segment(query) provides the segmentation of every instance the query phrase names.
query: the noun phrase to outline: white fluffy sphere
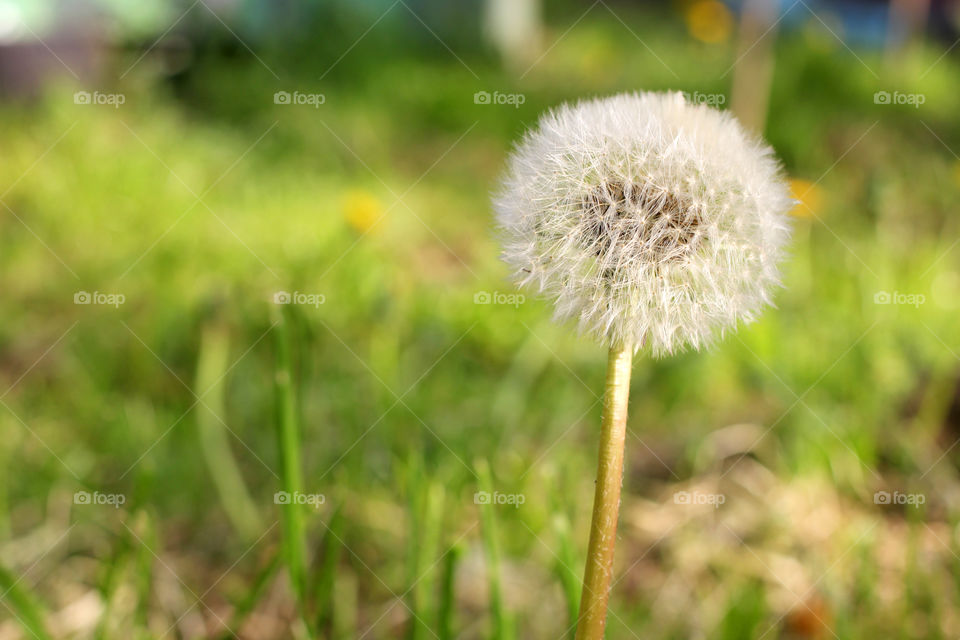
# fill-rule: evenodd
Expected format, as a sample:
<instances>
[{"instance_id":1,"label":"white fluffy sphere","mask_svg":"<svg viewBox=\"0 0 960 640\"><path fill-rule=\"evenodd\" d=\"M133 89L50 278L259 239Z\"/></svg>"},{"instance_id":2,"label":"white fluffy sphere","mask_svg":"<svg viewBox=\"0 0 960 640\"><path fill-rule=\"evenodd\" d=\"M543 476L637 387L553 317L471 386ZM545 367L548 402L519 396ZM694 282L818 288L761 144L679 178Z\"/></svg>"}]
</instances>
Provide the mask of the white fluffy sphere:
<instances>
[{"instance_id":1,"label":"white fluffy sphere","mask_svg":"<svg viewBox=\"0 0 960 640\"><path fill-rule=\"evenodd\" d=\"M580 328L611 345L648 346L655 357L707 344L739 321L753 321L779 282L778 268L789 233L787 213L794 203L772 149L745 132L730 114L685 101L681 93L637 93L564 105L544 115L516 148L494 203L504 242L504 256L520 286L532 286L555 301L556 319L576 318Z\"/></svg>"}]
</instances>

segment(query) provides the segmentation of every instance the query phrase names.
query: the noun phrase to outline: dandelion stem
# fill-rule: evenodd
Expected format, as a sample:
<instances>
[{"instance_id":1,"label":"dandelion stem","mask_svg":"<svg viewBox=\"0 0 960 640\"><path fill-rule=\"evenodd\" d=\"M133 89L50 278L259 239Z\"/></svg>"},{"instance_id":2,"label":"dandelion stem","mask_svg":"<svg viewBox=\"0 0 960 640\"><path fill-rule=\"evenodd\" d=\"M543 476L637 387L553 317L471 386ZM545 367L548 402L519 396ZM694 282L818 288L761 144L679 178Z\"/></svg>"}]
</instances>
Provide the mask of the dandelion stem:
<instances>
[{"instance_id":1,"label":"dandelion stem","mask_svg":"<svg viewBox=\"0 0 960 640\"><path fill-rule=\"evenodd\" d=\"M601 640L604 634L613 562L622 480L627 410L633 348L628 345L611 347L609 354L602 419L598 469L590 535L576 637L577 640Z\"/></svg>"}]
</instances>

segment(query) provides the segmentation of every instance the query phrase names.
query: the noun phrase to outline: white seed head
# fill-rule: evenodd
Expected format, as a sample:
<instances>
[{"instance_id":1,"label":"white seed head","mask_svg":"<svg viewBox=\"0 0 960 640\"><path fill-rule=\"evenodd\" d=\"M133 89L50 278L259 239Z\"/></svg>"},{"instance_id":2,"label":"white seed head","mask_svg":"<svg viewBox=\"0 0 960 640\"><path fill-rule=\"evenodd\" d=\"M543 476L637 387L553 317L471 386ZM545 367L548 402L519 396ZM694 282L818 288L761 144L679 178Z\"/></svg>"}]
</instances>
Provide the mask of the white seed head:
<instances>
[{"instance_id":1,"label":"white seed head","mask_svg":"<svg viewBox=\"0 0 960 640\"><path fill-rule=\"evenodd\" d=\"M702 105L686 103L681 93L636 93L564 105L542 116L535 130L528 133L514 151L494 203L504 242L504 257L520 286L532 286L555 301L555 319L576 318L580 329L612 345L648 346L655 357L691 347L698 349L737 324L754 320L779 282L778 265L790 232L786 213L794 204L772 149L746 133L731 115Z\"/></svg>"}]
</instances>

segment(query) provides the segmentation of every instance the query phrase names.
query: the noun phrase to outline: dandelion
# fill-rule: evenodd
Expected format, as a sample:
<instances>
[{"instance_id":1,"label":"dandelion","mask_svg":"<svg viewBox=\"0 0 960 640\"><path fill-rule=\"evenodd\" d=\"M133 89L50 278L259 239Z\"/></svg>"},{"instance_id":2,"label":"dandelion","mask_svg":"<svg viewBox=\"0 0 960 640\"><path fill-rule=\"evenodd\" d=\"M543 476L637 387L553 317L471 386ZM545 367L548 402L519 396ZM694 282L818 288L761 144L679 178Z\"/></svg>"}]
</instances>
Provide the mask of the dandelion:
<instances>
[{"instance_id":1,"label":"dandelion","mask_svg":"<svg viewBox=\"0 0 960 640\"><path fill-rule=\"evenodd\" d=\"M741 322L754 321L780 283L778 269L789 234L787 213L794 204L773 150L748 134L729 114L686 102L681 94L637 93L581 102L548 112L516 148L494 203L504 245L503 255L519 286L532 288L554 301L556 320L573 319L581 329L610 347L602 425L598 476L577 638L603 637L620 498L627 403L632 356L642 347L657 357L706 346Z\"/></svg>"},{"instance_id":2,"label":"dandelion","mask_svg":"<svg viewBox=\"0 0 960 640\"><path fill-rule=\"evenodd\" d=\"M363 190L351 190L344 195L343 202L343 213L347 222L354 231L362 235L370 231L379 221L383 213L383 207L381 203L373 194Z\"/></svg>"},{"instance_id":3,"label":"dandelion","mask_svg":"<svg viewBox=\"0 0 960 640\"><path fill-rule=\"evenodd\" d=\"M684 17L688 30L692 36L701 41L710 44L722 43L729 39L733 31L734 17L731 11L724 3L717 0L696 0L685 9Z\"/></svg>"},{"instance_id":4,"label":"dandelion","mask_svg":"<svg viewBox=\"0 0 960 640\"><path fill-rule=\"evenodd\" d=\"M797 178L789 180L791 195L796 203L790 213L792 215L799 218L805 218L816 217L820 214L823 198L822 190L818 185L807 180Z\"/></svg>"}]
</instances>

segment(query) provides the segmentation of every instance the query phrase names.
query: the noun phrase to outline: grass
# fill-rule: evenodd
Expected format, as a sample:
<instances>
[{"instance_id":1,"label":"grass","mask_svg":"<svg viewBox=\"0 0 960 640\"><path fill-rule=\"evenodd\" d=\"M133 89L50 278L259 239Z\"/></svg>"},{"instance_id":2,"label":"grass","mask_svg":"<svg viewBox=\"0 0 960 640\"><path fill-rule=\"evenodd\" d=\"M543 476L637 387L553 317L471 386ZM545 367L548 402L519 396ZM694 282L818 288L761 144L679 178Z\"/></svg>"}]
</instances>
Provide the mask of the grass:
<instances>
[{"instance_id":1,"label":"grass","mask_svg":"<svg viewBox=\"0 0 960 640\"><path fill-rule=\"evenodd\" d=\"M202 399L197 415L198 436L202 452L209 468L211 480L216 488L225 513L239 536L250 544L258 539L263 532L263 524L231 451L229 429L222 416L226 415L223 378L228 374L229 337L223 327L212 323L203 329L199 346L196 396Z\"/></svg>"},{"instance_id":2,"label":"grass","mask_svg":"<svg viewBox=\"0 0 960 640\"><path fill-rule=\"evenodd\" d=\"M13 470L0 485L1 632L11 637L193 637L238 632L248 637L491 637L513 623L516 637L559 637L572 625L588 530L605 350L550 323L548 305L530 298L518 306L473 303L478 291L511 293L491 230L488 196L509 145L541 110L563 99L640 87L724 92L733 46L696 44L670 17L622 15L681 79L676 81L612 16L598 9L571 30L523 81L507 77L483 54L462 54L479 81L443 49L402 49L386 59L376 30L321 83L328 100L319 111L272 104L275 90L316 87L316 70L266 56L284 74L280 84L254 59L201 58L193 76L164 84L139 69L118 86L129 98L120 111L73 105L71 87L53 87L38 104L0 106L6 133L0 164L0 284L8 304L0 306L0 461ZM917 81L943 51L931 45L887 68L866 52L861 63L815 24L780 41L767 133L791 175L817 184L817 216L801 215L777 308L706 353L634 364L619 546L608 638L829 636L947 638L960 629L956 531L958 330L957 161L948 148L960 149L954 61L948 56ZM524 505L477 506L476 459L489 461L488 491L525 495ZM875 106L871 96L880 88L927 94L923 108ZM480 88L525 93L520 109L475 105L471 97ZM272 296L280 291L325 296L322 304L285 305L279 325ZM125 294L120 307L72 304L77 291ZM275 505L277 490L325 496L318 508ZM723 506L676 504L678 490L726 496ZM923 305L875 305L878 291L925 295ZM875 504L876 491L924 495L922 506ZM73 503L78 490L126 497L123 506ZM492 606L486 566L499 555L501 606ZM356 191L375 204L373 226L349 208ZM577 17L555 16L556 39Z\"/></svg>"},{"instance_id":3,"label":"grass","mask_svg":"<svg viewBox=\"0 0 960 640\"><path fill-rule=\"evenodd\" d=\"M22 626L28 633L41 640L45 640L51 637L45 629L44 618L44 613L32 595L18 587L18 578L0 566L0 586L3 590L4 597L9 599L7 610Z\"/></svg>"},{"instance_id":4,"label":"grass","mask_svg":"<svg viewBox=\"0 0 960 640\"><path fill-rule=\"evenodd\" d=\"M478 480L478 485L486 500L479 500L482 523L482 534L488 590L488 597L491 616L489 637L498 640L511 640L513 633L505 608L501 584L500 549L497 528L497 518L492 497L494 492L489 465L484 459L474 464Z\"/></svg>"},{"instance_id":5,"label":"grass","mask_svg":"<svg viewBox=\"0 0 960 640\"><path fill-rule=\"evenodd\" d=\"M278 314L279 318L274 325L277 337L277 366L275 380L277 403L277 431L280 460L282 491L275 494L282 513L283 543L283 554L291 585L298 602L301 615L307 615L307 584L309 568L306 556L305 528L302 503L298 499L305 494L301 465L301 438L296 397L294 390L294 375L292 366L291 327L285 313L281 310Z\"/></svg>"}]
</instances>

